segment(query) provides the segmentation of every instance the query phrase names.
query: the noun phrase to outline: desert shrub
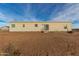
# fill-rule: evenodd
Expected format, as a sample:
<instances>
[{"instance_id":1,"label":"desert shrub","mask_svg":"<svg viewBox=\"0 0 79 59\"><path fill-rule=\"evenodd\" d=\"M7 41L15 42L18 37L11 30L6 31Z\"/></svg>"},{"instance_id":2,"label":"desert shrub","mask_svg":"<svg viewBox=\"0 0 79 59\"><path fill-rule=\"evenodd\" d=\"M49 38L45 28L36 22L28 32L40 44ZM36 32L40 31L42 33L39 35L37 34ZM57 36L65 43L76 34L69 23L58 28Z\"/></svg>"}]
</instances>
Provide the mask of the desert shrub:
<instances>
[{"instance_id":1,"label":"desert shrub","mask_svg":"<svg viewBox=\"0 0 79 59\"><path fill-rule=\"evenodd\" d=\"M20 49L19 49L14 45L11 43L9 43L4 49L5 53L7 53L7 56L20 56L21 54Z\"/></svg>"}]
</instances>

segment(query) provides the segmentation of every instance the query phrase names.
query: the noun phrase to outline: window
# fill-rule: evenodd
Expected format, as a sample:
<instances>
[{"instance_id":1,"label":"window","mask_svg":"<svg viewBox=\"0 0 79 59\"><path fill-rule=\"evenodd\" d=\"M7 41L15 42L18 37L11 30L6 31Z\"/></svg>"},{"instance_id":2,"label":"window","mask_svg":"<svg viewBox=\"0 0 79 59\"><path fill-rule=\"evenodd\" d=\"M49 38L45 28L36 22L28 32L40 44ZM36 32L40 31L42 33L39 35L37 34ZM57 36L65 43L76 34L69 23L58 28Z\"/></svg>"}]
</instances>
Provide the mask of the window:
<instances>
[{"instance_id":1,"label":"window","mask_svg":"<svg viewBox=\"0 0 79 59\"><path fill-rule=\"evenodd\" d=\"M38 27L38 24L35 24L35 27Z\"/></svg>"},{"instance_id":2,"label":"window","mask_svg":"<svg viewBox=\"0 0 79 59\"><path fill-rule=\"evenodd\" d=\"M15 24L14 24L11 25L13 29L15 26Z\"/></svg>"},{"instance_id":3,"label":"window","mask_svg":"<svg viewBox=\"0 0 79 59\"><path fill-rule=\"evenodd\" d=\"M64 29L67 29L67 26L65 26Z\"/></svg>"},{"instance_id":4,"label":"window","mask_svg":"<svg viewBox=\"0 0 79 59\"><path fill-rule=\"evenodd\" d=\"M25 24L23 24L23 27L25 27Z\"/></svg>"},{"instance_id":5,"label":"window","mask_svg":"<svg viewBox=\"0 0 79 59\"><path fill-rule=\"evenodd\" d=\"M49 30L49 25L47 24L45 24L44 27L45 30Z\"/></svg>"}]
</instances>

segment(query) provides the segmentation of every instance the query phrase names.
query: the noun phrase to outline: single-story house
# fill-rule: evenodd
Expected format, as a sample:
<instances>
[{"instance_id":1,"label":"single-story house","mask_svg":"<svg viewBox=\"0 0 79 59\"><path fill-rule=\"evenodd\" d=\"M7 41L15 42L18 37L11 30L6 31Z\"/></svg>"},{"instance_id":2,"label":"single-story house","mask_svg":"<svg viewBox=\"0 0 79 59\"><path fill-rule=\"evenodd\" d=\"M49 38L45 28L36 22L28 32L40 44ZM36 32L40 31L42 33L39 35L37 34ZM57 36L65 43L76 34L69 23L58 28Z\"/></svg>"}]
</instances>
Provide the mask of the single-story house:
<instances>
[{"instance_id":1,"label":"single-story house","mask_svg":"<svg viewBox=\"0 0 79 59\"><path fill-rule=\"evenodd\" d=\"M55 21L53 22L11 22L9 25L9 31L13 32L17 31L15 32L28 32L35 31L33 32L40 31L38 32L42 31L46 31L50 32L57 31L64 31L68 32L66 31L71 32L72 30L72 23L69 21Z\"/></svg>"}]
</instances>

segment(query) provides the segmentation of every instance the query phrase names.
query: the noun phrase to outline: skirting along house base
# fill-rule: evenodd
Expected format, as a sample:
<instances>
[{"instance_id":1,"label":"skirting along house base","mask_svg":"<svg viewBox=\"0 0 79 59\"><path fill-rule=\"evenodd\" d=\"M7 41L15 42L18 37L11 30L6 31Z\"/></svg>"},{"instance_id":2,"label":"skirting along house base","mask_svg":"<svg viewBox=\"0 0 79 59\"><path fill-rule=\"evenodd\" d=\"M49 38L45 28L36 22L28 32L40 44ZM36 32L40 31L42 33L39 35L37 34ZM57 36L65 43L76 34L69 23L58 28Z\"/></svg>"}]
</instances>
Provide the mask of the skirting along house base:
<instances>
[{"instance_id":1,"label":"skirting along house base","mask_svg":"<svg viewBox=\"0 0 79 59\"><path fill-rule=\"evenodd\" d=\"M65 22L66 21L62 22L11 22L9 27L9 31L14 32L32 32L30 31L34 32L38 32L36 31L42 32L40 31L48 32L61 31L71 32L72 30L72 23L67 21Z\"/></svg>"}]
</instances>

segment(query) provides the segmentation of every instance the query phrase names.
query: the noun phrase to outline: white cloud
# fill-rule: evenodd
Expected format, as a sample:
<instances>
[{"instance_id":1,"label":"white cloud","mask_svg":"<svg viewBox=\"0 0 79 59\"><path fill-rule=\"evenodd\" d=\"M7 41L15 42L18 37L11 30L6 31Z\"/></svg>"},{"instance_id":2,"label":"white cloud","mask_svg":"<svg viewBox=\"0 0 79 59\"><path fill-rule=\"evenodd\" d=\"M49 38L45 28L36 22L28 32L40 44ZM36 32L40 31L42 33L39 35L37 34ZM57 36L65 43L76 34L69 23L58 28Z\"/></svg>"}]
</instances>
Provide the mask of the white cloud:
<instances>
[{"instance_id":1,"label":"white cloud","mask_svg":"<svg viewBox=\"0 0 79 59\"><path fill-rule=\"evenodd\" d=\"M51 20L48 21L65 21L63 20L72 21L73 23L73 27L74 29L75 27L79 28L78 26L74 26L76 23L74 23L76 21L78 21L79 23L79 4L68 4L64 5L66 6L65 10L62 11L57 13L57 16L53 18L51 17ZM78 22L77 25L79 25ZM50 15L52 16L54 15Z\"/></svg>"},{"instance_id":2,"label":"white cloud","mask_svg":"<svg viewBox=\"0 0 79 59\"><path fill-rule=\"evenodd\" d=\"M26 18L22 21L38 21L34 14L32 13L31 4L27 4L25 9L24 10L24 18Z\"/></svg>"},{"instance_id":3,"label":"white cloud","mask_svg":"<svg viewBox=\"0 0 79 59\"><path fill-rule=\"evenodd\" d=\"M66 9L62 11L57 13L57 16L53 18L51 16L51 20L49 21L58 20L73 20L71 21L78 20L79 18L79 4L68 4L67 6L66 4ZM52 16L53 16L53 15L52 14Z\"/></svg>"},{"instance_id":4,"label":"white cloud","mask_svg":"<svg viewBox=\"0 0 79 59\"><path fill-rule=\"evenodd\" d=\"M0 20L4 21L5 22L10 22L14 20L14 19L11 18L4 14L5 13L0 12Z\"/></svg>"}]
</instances>

